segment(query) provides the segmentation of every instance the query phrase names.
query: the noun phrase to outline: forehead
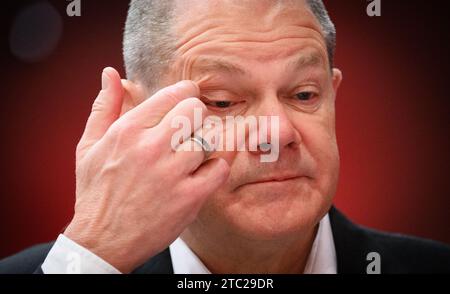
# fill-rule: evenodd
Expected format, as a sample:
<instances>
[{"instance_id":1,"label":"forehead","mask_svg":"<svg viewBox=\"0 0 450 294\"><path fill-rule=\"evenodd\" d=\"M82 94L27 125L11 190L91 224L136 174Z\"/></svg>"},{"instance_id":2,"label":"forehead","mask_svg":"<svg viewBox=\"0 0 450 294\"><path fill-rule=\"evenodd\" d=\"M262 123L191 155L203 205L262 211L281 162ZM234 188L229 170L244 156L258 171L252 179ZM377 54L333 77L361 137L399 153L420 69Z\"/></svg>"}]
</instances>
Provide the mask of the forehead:
<instances>
[{"instance_id":1,"label":"forehead","mask_svg":"<svg viewBox=\"0 0 450 294\"><path fill-rule=\"evenodd\" d=\"M183 25L183 23L193 23L207 19L227 22L230 21L239 25L244 24L247 26L256 26L262 31L269 28L274 24L279 24L280 22L289 23L295 22L307 25L311 25L310 21L314 21L315 18L305 0L175 0L174 10L177 23Z\"/></svg>"},{"instance_id":2,"label":"forehead","mask_svg":"<svg viewBox=\"0 0 450 294\"><path fill-rule=\"evenodd\" d=\"M174 9L175 15L174 31L177 38L176 53L185 58L192 56L199 56L203 54L222 56L238 56L246 60L253 59L259 62L269 61L276 58L280 58L295 55L303 48L316 49L315 55L321 56L325 60L327 59L326 46L319 24L304 0L195 0L191 1L179 0Z\"/></svg>"},{"instance_id":3,"label":"forehead","mask_svg":"<svg viewBox=\"0 0 450 294\"><path fill-rule=\"evenodd\" d=\"M246 67L245 62L241 62L231 59L212 56L201 56L192 63L193 71L193 77L197 74L203 75L204 74L219 72L235 76L243 76L252 77L252 67ZM310 52L306 50L301 53L292 57L282 64L282 66L285 72L295 71L317 66L321 68L323 64L323 60L319 54L315 51Z\"/></svg>"}]
</instances>

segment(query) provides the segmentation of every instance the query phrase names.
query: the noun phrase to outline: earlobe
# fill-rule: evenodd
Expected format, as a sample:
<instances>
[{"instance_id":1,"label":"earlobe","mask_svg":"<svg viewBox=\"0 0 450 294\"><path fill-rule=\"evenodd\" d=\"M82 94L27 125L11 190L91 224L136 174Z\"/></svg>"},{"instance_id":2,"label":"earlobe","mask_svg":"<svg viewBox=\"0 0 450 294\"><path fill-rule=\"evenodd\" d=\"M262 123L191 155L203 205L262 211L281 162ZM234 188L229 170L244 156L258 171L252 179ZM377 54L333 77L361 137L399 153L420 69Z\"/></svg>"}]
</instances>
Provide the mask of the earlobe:
<instances>
[{"instance_id":1,"label":"earlobe","mask_svg":"<svg viewBox=\"0 0 450 294\"><path fill-rule=\"evenodd\" d=\"M146 96L145 93L144 87L138 83L135 83L129 80L122 79L121 81L124 89L123 106L122 104L121 116L138 105L144 101Z\"/></svg>"}]
</instances>

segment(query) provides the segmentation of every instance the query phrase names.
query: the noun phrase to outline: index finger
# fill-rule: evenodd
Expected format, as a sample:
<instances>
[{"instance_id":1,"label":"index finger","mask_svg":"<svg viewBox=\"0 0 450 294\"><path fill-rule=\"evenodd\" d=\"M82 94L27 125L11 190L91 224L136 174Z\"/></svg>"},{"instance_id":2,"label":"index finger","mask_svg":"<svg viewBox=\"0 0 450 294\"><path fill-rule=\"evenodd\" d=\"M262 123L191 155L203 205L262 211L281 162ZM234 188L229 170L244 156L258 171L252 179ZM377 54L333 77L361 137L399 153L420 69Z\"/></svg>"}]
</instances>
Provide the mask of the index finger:
<instances>
[{"instance_id":1,"label":"index finger","mask_svg":"<svg viewBox=\"0 0 450 294\"><path fill-rule=\"evenodd\" d=\"M199 96L200 92L198 85L194 82L189 80L185 80L162 89L136 107L126 113L122 118L132 120L144 128L150 128L156 126L168 112L172 109L181 101L185 99Z\"/></svg>"}]
</instances>

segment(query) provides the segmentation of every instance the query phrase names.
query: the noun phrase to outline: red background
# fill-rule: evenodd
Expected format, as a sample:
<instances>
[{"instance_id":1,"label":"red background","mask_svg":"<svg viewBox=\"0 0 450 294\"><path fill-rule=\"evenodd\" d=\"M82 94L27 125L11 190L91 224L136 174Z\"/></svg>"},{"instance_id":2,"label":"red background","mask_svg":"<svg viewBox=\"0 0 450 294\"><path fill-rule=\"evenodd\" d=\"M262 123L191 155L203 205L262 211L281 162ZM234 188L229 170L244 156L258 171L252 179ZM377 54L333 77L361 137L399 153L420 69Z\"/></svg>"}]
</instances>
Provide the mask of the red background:
<instances>
[{"instance_id":1,"label":"red background","mask_svg":"<svg viewBox=\"0 0 450 294\"><path fill-rule=\"evenodd\" d=\"M337 99L337 132L341 155L341 179L335 204L356 222L382 230L400 232L438 240L450 244L449 215L450 180L448 175L450 142L449 136L450 106L448 91L450 67L449 54L448 18L443 1L382 0L382 17L372 18L366 16L366 0L327 0L326 4L338 30L338 43L336 65L344 72L344 82ZM121 42L128 1L82 0L82 17L71 17L65 15L66 0L50 1L62 15L64 27L63 35L56 49L50 57L38 63L22 63L6 50L2 51L0 136L1 177L0 196L0 257L6 256L33 244L54 239L69 221L73 211L74 197L74 151L100 84L100 72L106 66L114 66L123 73ZM6 46L10 25L18 11L33 1L13 1L2 4L2 40Z\"/></svg>"}]
</instances>

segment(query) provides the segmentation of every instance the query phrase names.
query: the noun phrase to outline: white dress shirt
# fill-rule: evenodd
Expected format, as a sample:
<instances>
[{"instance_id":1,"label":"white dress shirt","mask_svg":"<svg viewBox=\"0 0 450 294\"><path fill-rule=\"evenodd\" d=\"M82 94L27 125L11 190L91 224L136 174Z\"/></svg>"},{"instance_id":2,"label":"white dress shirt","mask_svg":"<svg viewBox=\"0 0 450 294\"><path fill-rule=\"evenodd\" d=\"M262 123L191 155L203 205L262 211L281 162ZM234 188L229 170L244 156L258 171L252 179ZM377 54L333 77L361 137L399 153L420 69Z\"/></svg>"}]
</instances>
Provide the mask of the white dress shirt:
<instances>
[{"instance_id":1,"label":"white dress shirt","mask_svg":"<svg viewBox=\"0 0 450 294\"><path fill-rule=\"evenodd\" d=\"M337 267L335 247L328 213L321 221L305 267L304 274L337 274ZM187 245L182 239L178 238L169 246L174 274L209 274L211 273L192 250Z\"/></svg>"},{"instance_id":2,"label":"white dress shirt","mask_svg":"<svg viewBox=\"0 0 450 294\"><path fill-rule=\"evenodd\" d=\"M98 256L61 234L51 249L42 265L42 269L45 274L59 274L70 273L93 274L121 274L118 270ZM304 273L307 274L337 274L337 267L335 247L328 214L320 221L318 230L310 253L307 262ZM174 274L208 274L212 273L206 267L181 238L177 238L169 247Z\"/></svg>"}]
</instances>

